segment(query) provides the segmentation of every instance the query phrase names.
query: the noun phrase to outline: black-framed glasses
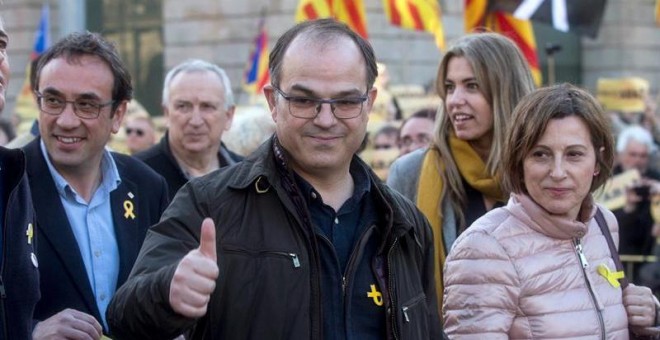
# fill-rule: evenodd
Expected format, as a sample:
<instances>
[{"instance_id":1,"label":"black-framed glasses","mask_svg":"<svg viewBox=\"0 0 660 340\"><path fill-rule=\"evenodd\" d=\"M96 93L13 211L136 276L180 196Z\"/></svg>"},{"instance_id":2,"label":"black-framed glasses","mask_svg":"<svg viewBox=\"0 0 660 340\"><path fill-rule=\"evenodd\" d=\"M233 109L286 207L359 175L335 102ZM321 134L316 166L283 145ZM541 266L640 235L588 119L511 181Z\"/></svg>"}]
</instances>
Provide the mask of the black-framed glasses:
<instances>
[{"instance_id":1,"label":"black-framed glasses","mask_svg":"<svg viewBox=\"0 0 660 340\"><path fill-rule=\"evenodd\" d=\"M289 112L293 117L304 119L314 119L319 113L323 104L326 103L330 105L332 114L338 119L350 119L355 118L361 115L363 107L363 103L369 98L366 92L364 96L330 99L322 99L299 96L292 96L285 93L273 84L273 88L288 102Z\"/></svg>"},{"instance_id":2,"label":"black-framed glasses","mask_svg":"<svg viewBox=\"0 0 660 340\"><path fill-rule=\"evenodd\" d=\"M139 137L140 137L144 136L145 132L144 130L137 128L132 128L128 127L125 129L127 135L130 135L134 133Z\"/></svg>"},{"instance_id":3,"label":"black-framed glasses","mask_svg":"<svg viewBox=\"0 0 660 340\"><path fill-rule=\"evenodd\" d=\"M111 105L116 101L112 100L102 103L95 99L81 98L71 101L66 100L60 96L49 94L44 94L34 91L38 99L37 101L40 111L52 115L57 115L61 114L69 103L73 105L75 115L83 119L94 119L99 117L102 108Z\"/></svg>"}]
</instances>

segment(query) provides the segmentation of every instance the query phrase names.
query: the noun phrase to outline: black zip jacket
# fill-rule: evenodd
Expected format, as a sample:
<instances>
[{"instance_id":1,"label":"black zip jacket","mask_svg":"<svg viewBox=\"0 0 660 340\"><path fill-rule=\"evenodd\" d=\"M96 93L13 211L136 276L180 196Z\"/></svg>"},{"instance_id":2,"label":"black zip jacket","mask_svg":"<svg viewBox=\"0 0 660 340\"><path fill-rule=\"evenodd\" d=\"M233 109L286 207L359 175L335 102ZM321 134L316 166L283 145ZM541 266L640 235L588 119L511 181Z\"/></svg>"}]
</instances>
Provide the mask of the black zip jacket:
<instances>
[{"instance_id":1,"label":"black zip jacket","mask_svg":"<svg viewBox=\"0 0 660 340\"><path fill-rule=\"evenodd\" d=\"M195 339L322 339L322 311L320 295L320 268L319 254L307 210L291 177L286 175L277 161L275 141L265 143L243 162L191 181L180 190L158 223L149 231L129 279L117 292L107 312L107 320L116 339L166 339L187 332ZM387 338L402 339L440 339L442 334L435 293L432 232L426 220L413 204L387 187L369 170L372 187L377 193L377 208L386 222L378 227L384 239L372 261L374 270L379 271L387 310ZM169 286L179 260L191 250L198 247L201 221L210 216L216 224L219 276L205 316L199 319L188 319L174 312L168 303ZM366 164L356 157L353 161L366 168Z\"/></svg>"}]
</instances>

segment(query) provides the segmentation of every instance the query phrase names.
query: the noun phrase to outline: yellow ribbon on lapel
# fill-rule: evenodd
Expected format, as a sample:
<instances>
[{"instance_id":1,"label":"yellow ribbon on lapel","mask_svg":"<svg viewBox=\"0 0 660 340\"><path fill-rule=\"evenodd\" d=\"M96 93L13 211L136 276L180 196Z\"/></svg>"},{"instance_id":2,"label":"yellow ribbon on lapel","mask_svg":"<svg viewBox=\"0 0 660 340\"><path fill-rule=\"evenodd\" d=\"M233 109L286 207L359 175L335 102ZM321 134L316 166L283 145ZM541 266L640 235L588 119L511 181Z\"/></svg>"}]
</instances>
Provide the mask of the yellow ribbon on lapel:
<instances>
[{"instance_id":1,"label":"yellow ribbon on lapel","mask_svg":"<svg viewBox=\"0 0 660 340\"><path fill-rule=\"evenodd\" d=\"M607 280L609 284L613 286L615 288L619 288L620 284L619 279L623 279L625 275L623 271L617 271L613 272L604 264L600 264L597 268L597 272Z\"/></svg>"},{"instance_id":2,"label":"yellow ribbon on lapel","mask_svg":"<svg viewBox=\"0 0 660 340\"><path fill-rule=\"evenodd\" d=\"M131 219L135 219L136 217L133 211L134 210L134 206L132 201L128 200L126 200L123 202L123 206L125 210L124 216L126 219L131 218Z\"/></svg>"}]
</instances>

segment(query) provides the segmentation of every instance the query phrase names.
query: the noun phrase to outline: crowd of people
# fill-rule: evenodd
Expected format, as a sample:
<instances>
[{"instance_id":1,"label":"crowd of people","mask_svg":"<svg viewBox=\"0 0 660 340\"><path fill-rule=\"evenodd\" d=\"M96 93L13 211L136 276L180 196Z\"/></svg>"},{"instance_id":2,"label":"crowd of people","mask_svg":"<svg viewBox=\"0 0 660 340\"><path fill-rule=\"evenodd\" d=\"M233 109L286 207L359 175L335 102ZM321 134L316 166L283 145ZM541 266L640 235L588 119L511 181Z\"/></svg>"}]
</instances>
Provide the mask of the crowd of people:
<instances>
[{"instance_id":1,"label":"crowd of people","mask_svg":"<svg viewBox=\"0 0 660 340\"><path fill-rule=\"evenodd\" d=\"M442 105L404 114L395 97L386 96L384 120L398 120L369 135L367 124L387 83L377 79L384 71L368 41L332 18L297 23L278 39L269 57L270 82L263 90L270 118L244 122L238 119L230 80L223 69L205 60L188 59L169 70L162 85L162 107L167 129L161 137L150 115L128 108L133 96L131 76L113 44L95 32L72 33L56 42L40 56L34 67L32 90L40 113L34 138L19 149L0 148L0 289L0 339L324 339L599 338L660 337L660 304L650 288L660 289L660 269L650 262L629 278L618 254L652 254L660 232L659 213L660 175L653 159L657 148L654 125L614 122L589 92L568 83L536 89L523 55L510 39L495 33L470 33L454 41L440 60L435 84ZM611 211L593 198L613 175L634 171L636 180L625 187L624 205ZM394 151L397 156L385 179L358 155L366 147ZM250 125L251 146L239 154L223 143L223 136L237 123ZM0 20L0 112L4 107L9 68L6 52L9 40ZM113 151L106 145L118 133L125 134L126 154Z\"/></svg>"}]
</instances>

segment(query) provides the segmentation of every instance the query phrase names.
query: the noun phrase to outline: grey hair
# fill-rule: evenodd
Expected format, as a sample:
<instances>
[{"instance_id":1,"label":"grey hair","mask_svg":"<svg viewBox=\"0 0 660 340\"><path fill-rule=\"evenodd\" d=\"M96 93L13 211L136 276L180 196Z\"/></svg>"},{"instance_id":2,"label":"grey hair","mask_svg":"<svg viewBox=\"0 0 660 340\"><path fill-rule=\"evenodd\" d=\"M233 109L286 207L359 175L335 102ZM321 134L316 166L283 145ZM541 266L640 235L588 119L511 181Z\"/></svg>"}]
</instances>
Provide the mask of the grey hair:
<instances>
[{"instance_id":1,"label":"grey hair","mask_svg":"<svg viewBox=\"0 0 660 340\"><path fill-rule=\"evenodd\" d=\"M617 140L616 149L619 154L624 151L630 141L633 140L643 144L647 146L649 153L655 152L657 148L654 142L653 138L651 134L648 130L641 126L637 125L632 125L623 129L619 134Z\"/></svg>"},{"instance_id":2,"label":"grey hair","mask_svg":"<svg viewBox=\"0 0 660 340\"><path fill-rule=\"evenodd\" d=\"M223 69L216 65L200 59L188 59L171 69L167 74L164 81L162 96L162 105L165 106L169 99L169 88L171 83L175 76L181 73L208 72L212 72L216 74L223 84L224 92L224 102L225 110L235 106L233 93L230 81L226 73Z\"/></svg>"}]
</instances>

